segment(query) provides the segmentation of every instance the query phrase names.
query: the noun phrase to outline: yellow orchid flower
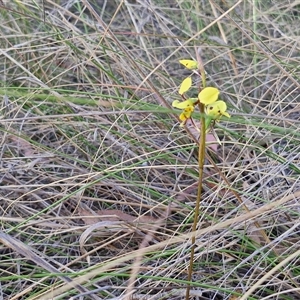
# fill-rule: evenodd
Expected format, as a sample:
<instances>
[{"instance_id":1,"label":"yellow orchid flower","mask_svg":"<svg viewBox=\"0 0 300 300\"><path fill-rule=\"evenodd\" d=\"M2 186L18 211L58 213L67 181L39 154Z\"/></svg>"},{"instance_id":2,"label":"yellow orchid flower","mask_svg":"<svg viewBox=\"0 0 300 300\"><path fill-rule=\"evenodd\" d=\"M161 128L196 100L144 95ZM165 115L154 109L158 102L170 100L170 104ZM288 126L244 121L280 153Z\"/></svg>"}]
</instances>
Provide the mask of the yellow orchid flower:
<instances>
[{"instance_id":1,"label":"yellow orchid flower","mask_svg":"<svg viewBox=\"0 0 300 300\"><path fill-rule=\"evenodd\" d=\"M205 118L205 127L207 132L212 124L214 125L216 121L218 121L223 116L230 118L230 114L226 112L227 106L225 102L219 99L220 92L217 88L213 87L205 87L198 94L198 98L190 98L182 102L178 100L173 101L172 106L183 110L179 116L181 122L180 126L185 125L186 121L191 118L193 113L195 109L195 105L200 103L200 111L203 111L204 106ZM192 87L192 82L191 75L183 80L178 91L182 98L187 98L183 95ZM187 69L192 70L199 69L200 66L197 61L188 59L179 60L180 64L184 65ZM204 69L199 70L203 83L204 87L205 85L205 78Z\"/></svg>"},{"instance_id":2,"label":"yellow orchid flower","mask_svg":"<svg viewBox=\"0 0 300 300\"><path fill-rule=\"evenodd\" d=\"M202 89L200 93L198 94L198 98L200 102L206 105L213 103L218 100L219 93L220 93L218 89L213 87L207 87L203 89Z\"/></svg>"},{"instance_id":3,"label":"yellow orchid flower","mask_svg":"<svg viewBox=\"0 0 300 300\"><path fill-rule=\"evenodd\" d=\"M186 100L182 102L181 102L178 100L173 101L172 106L176 108L183 109L183 112L180 114L179 119L183 122L179 125L182 127L185 123L187 119L191 118L191 116L194 110L194 107L195 103L199 100L196 98L190 98Z\"/></svg>"},{"instance_id":4,"label":"yellow orchid flower","mask_svg":"<svg viewBox=\"0 0 300 300\"><path fill-rule=\"evenodd\" d=\"M225 102L221 100L219 100L215 102L206 106L205 109L206 114L215 120L219 119L221 116L225 116L230 119L230 115L226 112L227 108L227 106Z\"/></svg>"},{"instance_id":5,"label":"yellow orchid flower","mask_svg":"<svg viewBox=\"0 0 300 300\"><path fill-rule=\"evenodd\" d=\"M186 68L191 70L198 69L198 65L197 61L191 60L179 60L180 63L186 67Z\"/></svg>"},{"instance_id":6,"label":"yellow orchid flower","mask_svg":"<svg viewBox=\"0 0 300 300\"><path fill-rule=\"evenodd\" d=\"M179 94L182 95L189 90L192 84L192 80L191 77L186 77L188 78L185 78L181 84L179 91Z\"/></svg>"}]
</instances>

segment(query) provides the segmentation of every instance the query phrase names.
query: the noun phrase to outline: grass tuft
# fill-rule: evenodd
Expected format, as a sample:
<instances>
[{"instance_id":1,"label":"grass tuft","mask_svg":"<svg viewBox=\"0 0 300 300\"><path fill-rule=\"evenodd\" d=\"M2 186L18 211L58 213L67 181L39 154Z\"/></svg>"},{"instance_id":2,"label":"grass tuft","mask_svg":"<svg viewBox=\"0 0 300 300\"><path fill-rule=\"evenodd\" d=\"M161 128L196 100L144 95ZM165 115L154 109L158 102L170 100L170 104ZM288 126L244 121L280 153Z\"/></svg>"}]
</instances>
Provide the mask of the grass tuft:
<instances>
[{"instance_id":1,"label":"grass tuft","mask_svg":"<svg viewBox=\"0 0 300 300\"><path fill-rule=\"evenodd\" d=\"M145 299L184 299L187 284L191 286L190 294L193 299L274 299L291 300L300 298L299 267L300 168L299 101L299 4L288 1L128 1L21 1L0 1L0 84L1 101L0 114L0 227L0 298L7 299ZM171 108L171 103L179 98L178 88L183 79L191 73L180 66L179 59L196 59L195 49L201 53L207 75L207 86L216 86L228 104L228 112L233 116L216 125L216 131L221 142L216 151L207 147L200 215L196 237L193 282L186 282L191 245L192 227L198 182L197 131L190 127L189 133L178 126L178 112Z\"/></svg>"}]
</instances>

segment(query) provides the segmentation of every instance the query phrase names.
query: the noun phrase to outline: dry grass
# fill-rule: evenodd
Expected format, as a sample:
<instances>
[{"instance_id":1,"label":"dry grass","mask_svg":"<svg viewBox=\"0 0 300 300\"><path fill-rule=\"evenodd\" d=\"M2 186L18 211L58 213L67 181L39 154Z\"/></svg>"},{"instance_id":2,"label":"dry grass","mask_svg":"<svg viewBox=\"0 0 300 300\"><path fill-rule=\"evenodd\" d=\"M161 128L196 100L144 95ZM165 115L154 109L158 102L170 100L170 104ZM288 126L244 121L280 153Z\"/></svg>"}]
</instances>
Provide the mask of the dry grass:
<instances>
[{"instance_id":1,"label":"dry grass","mask_svg":"<svg viewBox=\"0 0 300 300\"><path fill-rule=\"evenodd\" d=\"M184 76L190 73L179 65L178 59L195 57L195 49L201 53L208 76L208 84L219 88L232 116L231 120L220 122L217 131L223 144L214 152L208 148L203 197L197 242L194 278L191 291L192 299L300 299L299 239L300 183L299 82L300 32L299 25L300 3L288 1L189 1L172 0L90 1L4 1L1 8L0 67L1 93L3 98L1 110L0 253L0 299L184 299L190 247L190 235L197 184L197 146L185 131L178 127L177 114L169 105L178 97L177 88ZM255 220L268 236L264 237L255 225Z\"/></svg>"}]
</instances>

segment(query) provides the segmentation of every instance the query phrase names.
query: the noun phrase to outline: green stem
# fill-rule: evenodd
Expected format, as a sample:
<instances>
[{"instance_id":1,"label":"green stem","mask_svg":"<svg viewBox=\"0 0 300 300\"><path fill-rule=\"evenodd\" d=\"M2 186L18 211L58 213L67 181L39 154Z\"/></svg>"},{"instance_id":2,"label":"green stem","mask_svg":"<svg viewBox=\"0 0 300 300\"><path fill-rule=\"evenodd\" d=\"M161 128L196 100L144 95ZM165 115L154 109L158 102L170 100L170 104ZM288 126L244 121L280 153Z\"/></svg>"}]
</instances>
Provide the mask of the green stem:
<instances>
[{"instance_id":1,"label":"green stem","mask_svg":"<svg viewBox=\"0 0 300 300\"><path fill-rule=\"evenodd\" d=\"M191 239L192 243L191 249L190 262L188 272L188 283L185 300L189 300L191 286L190 285L193 273L194 259L195 250L196 234L197 227L200 209L202 188L203 182L203 177L204 173L203 173L205 157L206 136L205 115L205 105L199 102L198 104L201 115L200 122L201 120L201 126L199 142L198 162L199 170L199 176L197 196L196 204L195 205L194 220L192 228L192 232L193 234ZM195 47L195 50L199 67L199 72L201 75L202 83L202 87L205 88L206 86L206 78L203 61L199 53Z\"/></svg>"},{"instance_id":2,"label":"green stem","mask_svg":"<svg viewBox=\"0 0 300 300\"><path fill-rule=\"evenodd\" d=\"M194 215L194 220L192 228L193 233L192 238L192 244L190 258L190 263L188 271L188 277L187 279L190 283L192 277L194 260L195 249L196 233L199 215L200 210L201 198L203 179L204 171L203 173L204 166L205 154L206 132L205 125L204 108L204 104L203 104L199 102L199 109L202 117L201 118L201 132L199 142L198 162L199 168L199 176L197 196ZM190 292L190 284L188 284L186 292L186 297L184 299L189 300Z\"/></svg>"}]
</instances>

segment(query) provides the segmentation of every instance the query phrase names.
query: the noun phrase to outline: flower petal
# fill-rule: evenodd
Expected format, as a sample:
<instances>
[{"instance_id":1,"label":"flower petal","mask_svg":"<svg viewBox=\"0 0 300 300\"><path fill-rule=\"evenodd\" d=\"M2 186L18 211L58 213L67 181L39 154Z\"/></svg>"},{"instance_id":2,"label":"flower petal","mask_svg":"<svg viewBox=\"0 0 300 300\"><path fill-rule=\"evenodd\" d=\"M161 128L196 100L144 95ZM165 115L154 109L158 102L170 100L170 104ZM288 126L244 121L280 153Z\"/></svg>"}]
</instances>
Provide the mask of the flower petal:
<instances>
[{"instance_id":1,"label":"flower petal","mask_svg":"<svg viewBox=\"0 0 300 300\"><path fill-rule=\"evenodd\" d=\"M217 119L221 117L222 116L226 116L226 117L230 118L230 115L226 112L227 106L225 102L221 100L220 100L208 105L205 107L205 111L207 115L214 119Z\"/></svg>"},{"instance_id":2,"label":"flower petal","mask_svg":"<svg viewBox=\"0 0 300 300\"><path fill-rule=\"evenodd\" d=\"M197 61L191 60L180 60L178 61L188 69L192 70L194 69L198 69L198 65Z\"/></svg>"},{"instance_id":3,"label":"flower petal","mask_svg":"<svg viewBox=\"0 0 300 300\"><path fill-rule=\"evenodd\" d=\"M181 109L185 109L189 107L195 108L194 107L194 103L198 101L198 99L196 98L190 98L186 100L182 102L181 102L178 100L174 100L172 104L173 107Z\"/></svg>"},{"instance_id":4,"label":"flower petal","mask_svg":"<svg viewBox=\"0 0 300 300\"><path fill-rule=\"evenodd\" d=\"M181 84L179 91L179 94L182 95L189 90L192 84L192 80L191 77L186 77L188 78L185 78Z\"/></svg>"},{"instance_id":5,"label":"flower petal","mask_svg":"<svg viewBox=\"0 0 300 300\"><path fill-rule=\"evenodd\" d=\"M210 104L216 101L217 101L219 95L219 91L217 88L211 87L206 87L198 94L198 98L200 102L206 105Z\"/></svg>"},{"instance_id":6,"label":"flower petal","mask_svg":"<svg viewBox=\"0 0 300 300\"><path fill-rule=\"evenodd\" d=\"M185 111L181 113L179 117L180 120L183 121L184 121L190 118L192 113L192 111Z\"/></svg>"},{"instance_id":7,"label":"flower petal","mask_svg":"<svg viewBox=\"0 0 300 300\"><path fill-rule=\"evenodd\" d=\"M231 117L229 113L225 112L223 112L222 115L228 117L226 118L230 118Z\"/></svg>"},{"instance_id":8,"label":"flower petal","mask_svg":"<svg viewBox=\"0 0 300 300\"><path fill-rule=\"evenodd\" d=\"M182 122L181 121L180 127L183 127L188 119L191 118L192 112L194 111L194 107L192 106L190 107L189 107L185 109L184 110L180 115L179 118Z\"/></svg>"}]
</instances>

